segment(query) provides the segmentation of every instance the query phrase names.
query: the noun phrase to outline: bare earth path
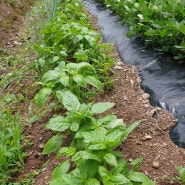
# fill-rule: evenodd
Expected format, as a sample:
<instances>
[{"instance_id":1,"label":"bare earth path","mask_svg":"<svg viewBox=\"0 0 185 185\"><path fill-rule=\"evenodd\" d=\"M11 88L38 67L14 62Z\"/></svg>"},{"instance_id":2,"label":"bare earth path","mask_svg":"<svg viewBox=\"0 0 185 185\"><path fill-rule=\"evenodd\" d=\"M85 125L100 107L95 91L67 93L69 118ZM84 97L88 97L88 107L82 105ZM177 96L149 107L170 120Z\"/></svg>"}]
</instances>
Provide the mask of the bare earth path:
<instances>
[{"instance_id":1,"label":"bare earth path","mask_svg":"<svg viewBox=\"0 0 185 185\"><path fill-rule=\"evenodd\" d=\"M127 125L128 125L138 120L142 120L142 123L117 150L120 150L123 154L130 162L136 158L142 156L143 160L139 169L155 180L157 185L177 185L179 184L169 177L175 177L176 175L175 165L180 165L185 166L185 150L177 147L169 138L169 130L176 124L176 120L167 111L151 106L149 102L149 95L145 93L141 88L141 81L138 75L137 69L133 66L127 66L120 60L119 55L116 50L116 48L114 48L111 54L113 58L115 58L117 62L115 69L115 73L114 77L115 81L113 90L99 96L97 101L110 101L116 103L116 105L111 111L111 112L124 120ZM25 169L21 176L24 176L34 170L40 169L43 164L49 159L50 163L41 172L36 178L35 185L47 185L51 177L51 174L54 168L59 162L55 159L54 155L42 156L42 146L52 134L48 131L44 130L43 127L51 115L49 113L45 119L32 124L24 130L25 136L32 135L33 146L25 149L29 155L25 162ZM23 14L18 12L13 20L13 23L7 31L6 24L0 24L0 37L3 47L8 46L10 41L16 37L19 29L21 28L23 20ZM7 17L12 13L10 8L2 1L0 4L0 22L2 23L2 19L6 23ZM91 22L94 26L94 29L99 30L96 22L96 18L91 15ZM27 9L23 10L27 12Z\"/></svg>"}]
</instances>

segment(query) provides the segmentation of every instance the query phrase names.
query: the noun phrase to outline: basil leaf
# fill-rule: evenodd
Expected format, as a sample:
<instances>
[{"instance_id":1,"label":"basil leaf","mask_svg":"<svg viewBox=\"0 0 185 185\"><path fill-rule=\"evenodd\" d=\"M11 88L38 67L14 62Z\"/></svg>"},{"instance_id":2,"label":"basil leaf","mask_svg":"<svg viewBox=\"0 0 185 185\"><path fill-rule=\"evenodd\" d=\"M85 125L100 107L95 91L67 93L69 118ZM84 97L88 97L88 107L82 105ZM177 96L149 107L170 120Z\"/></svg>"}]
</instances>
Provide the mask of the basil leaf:
<instances>
[{"instance_id":1,"label":"basil leaf","mask_svg":"<svg viewBox=\"0 0 185 185\"><path fill-rule=\"evenodd\" d=\"M100 185L100 181L96 180L98 179L92 178L91 178L87 179L87 181L85 183L85 185Z\"/></svg>"},{"instance_id":2,"label":"basil leaf","mask_svg":"<svg viewBox=\"0 0 185 185\"><path fill-rule=\"evenodd\" d=\"M110 102L101 102L94 104L91 109L92 113L97 114L103 113L104 112L113 107L115 104Z\"/></svg>"},{"instance_id":3,"label":"basil leaf","mask_svg":"<svg viewBox=\"0 0 185 185\"><path fill-rule=\"evenodd\" d=\"M78 74L74 76L73 75L73 80L80 86L86 88L87 84L84 77L82 75Z\"/></svg>"},{"instance_id":4,"label":"basil leaf","mask_svg":"<svg viewBox=\"0 0 185 185\"><path fill-rule=\"evenodd\" d=\"M89 152L85 151L80 151L76 153L72 158L73 161L86 160L90 159L95 160L101 162L101 160L95 155Z\"/></svg>"},{"instance_id":5,"label":"basil leaf","mask_svg":"<svg viewBox=\"0 0 185 185\"><path fill-rule=\"evenodd\" d=\"M40 109L42 106L43 106L49 96L52 92L52 89L50 88L44 87L46 88L42 88L36 95L35 98L36 102Z\"/></svg>"},{"instance_id":6,"label":"basil leaf","mask_svg":"<svg viewBox=\"0 0 185 185\"><path fill-rule=\"evenodd\" d=\"M42 153L43 153L43 155L51 153L59 149L63 141L63 135L60 134L60 135L53 136L51 139L49 139L45 145L44 149Z\"/></svg>"},{"instance_id":7,"label":"basil leaf","mask_svg":"<svg viewBox=\"0 0 185 185\"><path fill-rule=\"evenodd\" d=\"M52 180L57 178L61 178L63 174L65 174L69 171L70 165L70 163L68 159L67 161L65 161L55 168L52 174Z\"/></svg>"},{"instance_id":8,"label":"basil leaf","mask_svg":"<svg viewBox=\"0 0 185 185\"><path fill-rule=\"evenodd\" d=\"M45 128L47 129L51 129L51 130L60 132L65 130L69 128L70 124L67 120L67 119L62 116L57 116L55 117L50 119L48 124L46 124Z\"/></svg>"},{"instance_id":9,"label":"basil leaf","mask_svg":"<svg viewBox=\"0 0 185 185\"><path fill-rule=\"evenodd\" d=\"M75 95L68 91L63 94L63 99L62 101L64 106L68 111L72 111L76 110L78 111L80 107L80 103L78 99Z\"/></svg>"},{"instance_id":10,"label":"basil leaf","mask_svg":"<svg viewBox=\"0 0 185 185\"><path fill-rule=\"evenodd\" d=\"M112 154L110 153L106 153L103 158L104 158L104 159L109 165L113 166L117 166L117 161L116 157Z\"/></svg>"},{"instance_id":11,"label":"basil leaf","mask_svg":"<svg viewBox=\"0 0 185 185\"><path fill-rule=\"evenodd\" d=\"M128 177L131 181L138 182L142 183L142 185L155 185L155 183L149 179L150 178L145 175L145 174L138 172L134 172L130 173Z\"/></svg>"},{"instance_id":12,"label":"basil leaf","mask_svg":"<svg viewBox=\"0 0 185 185\"><path fill-rule=\"evenodd\" d=\"M95 77L91 76L86 76L85 78L87 83L88 83L94 87L96 87L99 91L103 92L103 86L102 82L96 79Z\"/></svg>"}]
</instances>

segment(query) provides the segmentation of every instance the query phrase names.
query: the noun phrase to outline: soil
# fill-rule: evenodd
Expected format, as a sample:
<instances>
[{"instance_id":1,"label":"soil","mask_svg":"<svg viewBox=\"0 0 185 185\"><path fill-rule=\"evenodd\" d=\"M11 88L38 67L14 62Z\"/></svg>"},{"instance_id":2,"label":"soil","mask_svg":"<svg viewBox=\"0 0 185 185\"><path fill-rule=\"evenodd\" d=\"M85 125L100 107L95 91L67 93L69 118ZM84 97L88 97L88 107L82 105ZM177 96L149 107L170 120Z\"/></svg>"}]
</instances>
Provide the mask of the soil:
<instances>
[{"instance_id":1,"label":"soil","mask_svg":"<svg viewBox=\"0 0 185 185\"><path fill-rule=\"evenodd\" d=\"M180 165L185 167L185 150L177 147L169 138L169 130L175 125L177 120L168 112L158 107L151 107L149 100L149 95L141 89L141 80L135 67L126 65L121 60L115 46L112 51L111 56L116 59L114 80L114 89L98 96L97 101L110 101L116 104L114 108L110 112L118 117L123 119L127 126L138 120L143 121L129 136L125 142L117 149L122 152L126 159L130 162L138 157L142 156L143 160L140 166L140 171L143 172L155 181L157 185L178 185L179 183L173 179L177 174L175 168L176 165ZM35 178L35 185L44 185L48 184L53 170L64 158L56 159L55 154L43 156L41 153L45 142L52 136L51 132L43 128L44 125L52 115L52 111L49 111L43 119L27 126L24 129L24 134L25 138L31 137L32 138L28 141L34 143L30 146L26 146L25 149L28 155L25 161L25 165L24 170L21 174L17 174L12 177L12 180L17 181L17 179L31 173L35 170L40 170L38 175ZM11 27L7 30L6 24L0 24L0 38L2 42L2 47L11 50L8 43L11 41L20 41L18 32L23 25L24 27L24 14L29 10L30 4L25 7L21 13L17 13L16 9L20 9L21 4L16 8L9 5L3 1L0 2L0 23L5 22L9 19L10 15L13 15L16 11L16 19L12 18ZM28 114L28 106L31 100L31 99L21 104L23 114ZM99 30L95 17L91 15L91 22L96 30ZM15 87L10 85L4 93L11 92ZM43 168L41 167L49 160L50 160L49 164ZM69 139L67 139L63 145L67 145ZM24 82L26 87L28 88L28 82ZM36 91L32 89L32 97ZM13 48L20 46L12 46Z\"/></svg>"}]
</instances>

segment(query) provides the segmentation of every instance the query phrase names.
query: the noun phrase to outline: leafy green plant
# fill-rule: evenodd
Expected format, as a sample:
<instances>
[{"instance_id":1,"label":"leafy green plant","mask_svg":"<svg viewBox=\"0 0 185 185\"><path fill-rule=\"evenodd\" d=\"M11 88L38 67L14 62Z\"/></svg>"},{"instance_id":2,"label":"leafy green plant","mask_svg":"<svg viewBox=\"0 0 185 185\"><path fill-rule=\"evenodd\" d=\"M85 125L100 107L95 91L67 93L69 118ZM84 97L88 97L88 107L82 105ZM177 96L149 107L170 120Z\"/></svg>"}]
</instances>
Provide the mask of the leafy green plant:
<instances>
[{"instance_id":1,"label":"leafy green plant","mask_svg":"<svg viewBox=\"0 0 185 185\"><path fill-rule=\"evenodd\" d=\"M56 92L58 95L59 91L61 93L67 90L69 90L74 93L80 98L81 97L85 98L85 94L83 93L87 88L88 90L88 85L91 85L101 91L103 91L103 84L98 80L96 76L96 72L92 65L88 63L84 62L78 63L69 63L65 66L65 62L61 62L58 67L45 73L42 77L40 84L44 87L39 91L35 97L35 99L39 107L42 107L44 103L52 92L55 94Z\"/></svg>"},{"instance_id":2,"label":"leafy green plant","mask_svg":"<svg viewBox=\"0 0 185 185\"><path fill-rule=\"evenodd\" d=\"M127 161L123 160L124 159L119 159L117 165L111 168L111 170L105 167L100 165L97 161L89 160L83 160L81 164L76 168L72 171L68 173L70 167L70 163L69 160L66 161L62 163L53 171L52 178L50 185L57 185L64 184L69 185L73 184L82 185L99 185L103 183L105 185L116 185L114 184L120 185L124 184L133 185L135 184L154 185L154 184L147 176L142 173L137 172L133 171L130 170Z\"/></svg>"},{"instance_id":3,"label":"leafy green plant","mask_svg":"<svg viewBox=\"0 0 185 185\"><path fill-rule=\"evenodd\" d=\"M68 111L66 114L66 117L65 117L58 115L51 118L49 122L45 127L59 133L68 129L69 129L70 133L73 133L74 137L74 146L76 147L81 140L82 139L76 140L78 138L82 138L81 133L83 131L90 131L94 129L95 128L101 127L101 121L100 119L98 124L96 120L93 116L95 114L99 114L104 112L110 108L114 106L114 104L113 103L105 102L94 104L88 103L90 104L81 104L75 95L69 92L66 92L61 95L63 96L58 98L61 99L64 106ZM53 141L52 143L50 139L48 144L46 144L46 146L43 152L46 154L49 152L48 147L50 148L50 145L55 146L53 142L57 141L58 143L60 135L58 136L54 136L55 139L51 140ZM115 116L110 116L104 118L107 123L114 120L115 121L117 120ZM59 140L62 140L62 136L61 139ZM103 123L103 118L102 121ZM57 147L59 146L58 144Z\"/></svg>"},{"instance_id":4,"label":"leafy green plant","mask_svg":"<svg viewBox=\"0 0 185 185\"><path fill-rule=\"evenodd\" d=\"M185 183L185 168L181 166L176 166L176 169L178 173L178 176L175 178L181 183L183 184L181 185L184 185Z\"/></svg>"},{"instance_id":5,"label":"leafy green plant","mask_svg":"<svg viewBox=\"0 0 185 185\"><path fill-rule=\"evenodd\" d=\"M61 2L61 0L44 0L43 3L44 4L47 15L47 21L50 22L55 16L57 12L57 8L58 9Z\"/></svg>"},{"instance_id":6,"label":"leafy green plant","mask_svg":"<svg viewBox=\"0 0 185 185\"><path fill-rule=\"evenodd\" d=\"M111 84L112 82L108 76L112 71L112 67L114 60L110 59L108 54L111 50L111 46L108 44L100 44L101 37L94 30L93 32L89 23L88 25L88 16L84 13L82 13L82 7L81 3L68 3L68 1L64 1L60 11L59 11L54 19L49 23L47 27L42 30L42 38L44 42L40 45L36 44L35 43L34 48L38 53L38 58L34 64L34 68L42 75L49 70L51 70L58 66L62 62L60 61L65 61L67 63L71 62L75 63L86 62L92 65L95 69L101 81L106 84ZM71 11L75 9L75 11Z\"/></svg>"},{"instance_id":7,"label":"leafy green plant","mask_svg":"<svg viewBox=\"0 0 185 185\"><path fill-rule=\"evenodd\" d=\"M65 108L68 110L65 117L58 115L51 118L48 124L44 127L58 133L50 139L46 144L42 154L47 154L59 150L57 156L66 155L76 164L76 168L72 171L68 173L70 166L68 161L56 168L53 174L51 184L58 184L62 183L71 184L89 184L93 183L100 184L101 181L105 184L111 184L118 183L116 184L131 183L133 181L152 184L151 180L143 174L138 172L133 172L129 170L127 162L116 157L121 156L120 152L114 152L114 149L120 145L122 141L126 139L128 135L139 123L138 121L127 128L126 127L121 119L117 119L115 115L107 115L98 119L93 116L99 114L100 114L113 107L115 104L108 102L101 102L93 104L92 103L86 104L80 104L76 96L69 92L65 92L62 97L62 102ZM69 147L60 147L63 141L64 135L60 133L66 130L71 134L73 134L73 141ZM133 163L135 167L138 162ZM61 174L64 169L65 173ZM132 169L137 170L137 167Z\"/></svg>"},{"instance_id":8,"label":"leafy green plant","mask_svg":"<svg viewBox=\"0 0 185 185\"><path fill-rule=\"evenodd\" d=\"M12 116L10 110L6 110L5 112L0 111L0 139L1 137L0 144L0 181L3 185L4 184L9 181L9 176L14 173L19 172L23 167L24 162L25 154L22 150L21 142L22 138L22 129L19 123L18 122L19 118L18 116L16 117Z\"/></svg>"},{"instance_id":9,"label":"leafy green plant","mask_svg":"<svg viewBox=\"0 0 185 185\"><path fill-rule=\"evenodd\" d=\"M136 122L127 127L122 120L111 114L105 115L105 112L114 106L114 103L108 102L89 103L82 98L82 94L85 98L90 85L103 92L103 86L99 79L104 83L108 80L113 62L107 53L110 51L107 45L101 45L99 35L92 31L90 25L86 23L88 19L87 15L83 13L81 1L77 0L63 0L60 10L48 25L42 32L43 44L34 46L38 54L38 59L35 63L35 67L42 75L40 83L43 87L35 97L37 103L41 108L51 94L57 97L59 103L61 103L66 112L62 114L54 115L44 127L51 130L55 133L47 142L43 150L43 155L58 151L57 157L63 155L67 157L66 161L62 163L54 170L50 184L55 185L63 184L68 185L74 184L85 185L96 185L103 184L107 185L120 184L141 184L152 185L154 184L147 176L142 173L137 172L141 159L139 158L134 161L129 165L127 161L123 159L121 153L114 150L121 144L140 122ZM72 136L70 145L65 147L62 146L64 138Z\"/></svg>"},{"instance_id":10,"label":"leafy green plant","mask_svg":"<svg viewBox=\"0 0 185 185\"><path fill-rule=\"evenodd\" d=\"M183 0L176 1L174 0L167 1L167 0L160 1L146 0L125 0L121 1L105 0L98 0L104 3L108 7L121 16L122 22L128 24L130 28L128 35L130 37L134 36L138 36L144 39L146 44L151 45L156 47L157 46L161 51L166 52L170 52L174 55L176 59L184 58L185 44L184 45L185 31L185 26L184 19L185 15L184 11L185 5Z\"/></svg>"},{"instance_id":11,"label":"leafy green plant","mask_svg":"<svg viewBox=\"0 0 185 185\"><path fill-rule=\"evenodd\" d=\"M61 0L41 0L37 2L36 1L35 6L32 7L31 11L27 13L26 18L28 27L28 31L30 35L31 45L34 43L41 44L43 40L42 41L41 35L40 33L41 29L45 28L47 25L53 18L56 14L59 6L61 2Z\"/></svg>"}]
</instances>

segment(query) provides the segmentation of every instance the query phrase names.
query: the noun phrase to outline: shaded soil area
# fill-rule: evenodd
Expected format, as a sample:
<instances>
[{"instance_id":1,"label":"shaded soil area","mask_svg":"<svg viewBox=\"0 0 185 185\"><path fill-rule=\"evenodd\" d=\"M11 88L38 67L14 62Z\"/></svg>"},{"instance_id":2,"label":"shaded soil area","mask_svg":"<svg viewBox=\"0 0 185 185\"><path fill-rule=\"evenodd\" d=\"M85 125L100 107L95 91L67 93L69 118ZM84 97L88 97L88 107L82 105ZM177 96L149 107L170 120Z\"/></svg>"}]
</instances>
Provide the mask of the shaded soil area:
<instances>
[{"instance_id":1,"label":"shaded soil area","mask_svg":"<svg viewBox=\"0 0 185 185\"><path fill-rule=\"evenodd\" d=\"M19 0L15 1L9 0L3 0L1 1L0 2L0 45L8 45L10 40L13 38L11 37L15 37L17 32L20 30L24 20L25 13L26 13L30 10L30 6L33 5L34 1L35 0Z\"/></svg>"},{"instance_id":2,"label":"shaded soil area","mask_svg":"<svg viewBox=\"0 0 185 185\"><path fill-rule=\"evenodd\" d=\"M111 113L117 115L118 118L122 118L125 122L128 125L138 120L143 122L130 134L128 138L117 150L121 151L127 160L130 162L138 157L142 156L143 160L140 166L140 170L153 179L157 185L179 185L173 178L177 175L176 173L175 166L178 165L185 166L185 150L177 147L169 138L169 131L176 123L176 121L172 115L158 107L152 107L149 102L149 98L150 96L141 89L141 80L135 67L126 65L121 60L115 46L110 56L116 59L114 80L114 89L108 92L99 95L96 101L110 101L116 104L114 108L110 110ZM30 137L29 142L34 143L30 146L26 146L25 149L28 155L25 161L25 167L23 173L18 176L14 176L15 181L20 177L24 177L36 170L42 169L35 179L35 185L44 185L48 184L53 170L64 158L56 159L55 154L43 156L42 154L42 150L46 142L53 134L43 128L45 124L54 113L50 110L43 119L32 124L31 123L26 127L24 129L24 134L25 138ZM4 47L8 48L8 42L16 37L19 40L18 30L23 26L24 18L24 13L28 11L31 4L27 4L26 8L22 8L22 5L19 5L18 9L9 5L2 0L0 3L0 39ZM21 113L28 114L28 106L36 90L32 89L31 95L27 95L31 98L26 102L24 102L19 106L22 107ZM97 18L91 15L91 22L94 26L94 29L99 30L96 19ZM15 86L9 86L5 92L13 92ZM25 88L29 88L30 81L25 81ZM4 24L9 20L10 16L12 21L10 25ZM67 138L63 145L68 145L70 138ZM49 160L50 162L46 167L42 168L42 166ZM14 18L14 13L16 13L16 18ZM8 30L6 26L10 26Z\"/></svg>"}]
</instances>

